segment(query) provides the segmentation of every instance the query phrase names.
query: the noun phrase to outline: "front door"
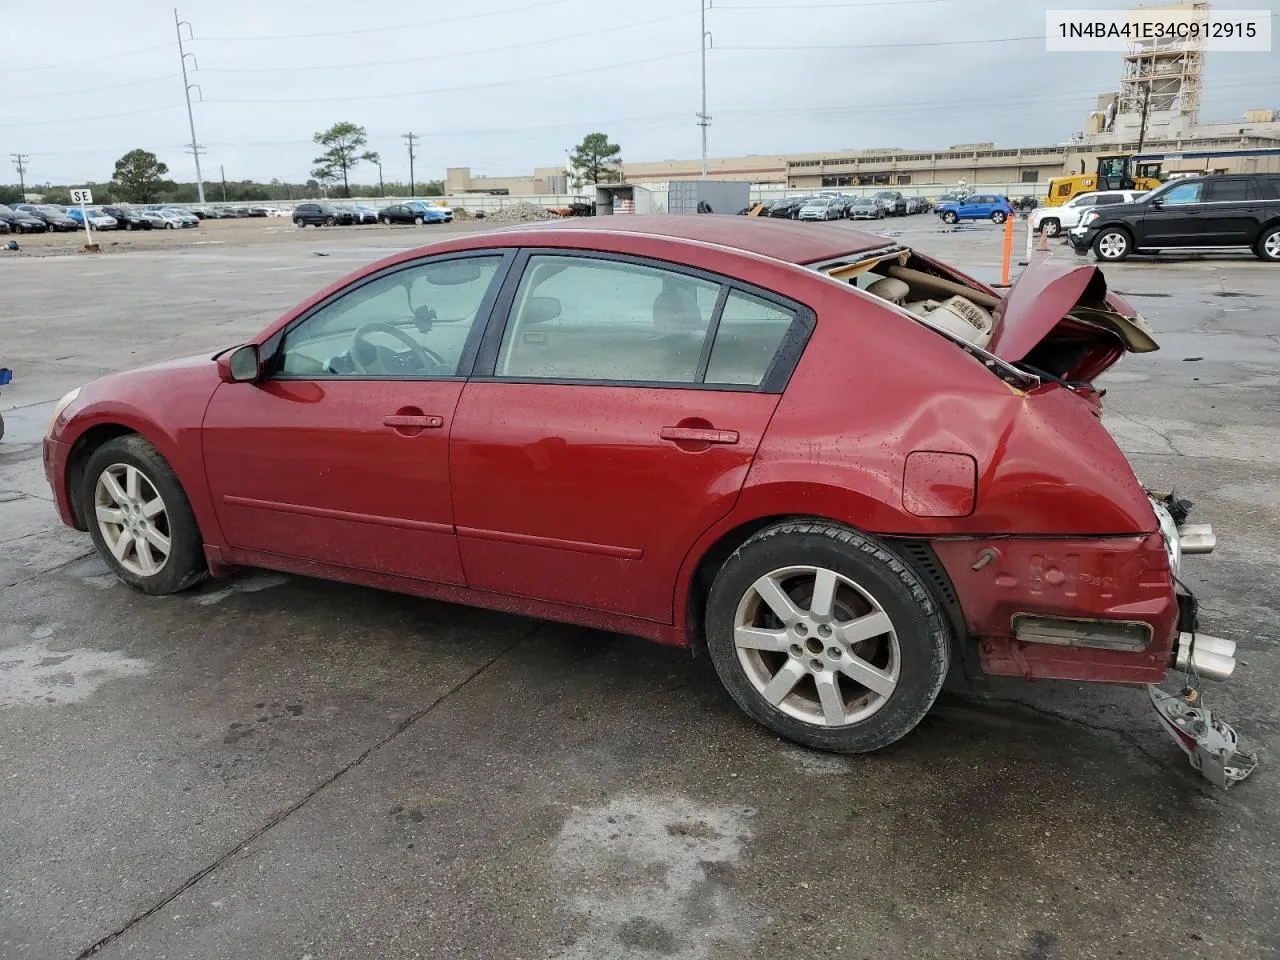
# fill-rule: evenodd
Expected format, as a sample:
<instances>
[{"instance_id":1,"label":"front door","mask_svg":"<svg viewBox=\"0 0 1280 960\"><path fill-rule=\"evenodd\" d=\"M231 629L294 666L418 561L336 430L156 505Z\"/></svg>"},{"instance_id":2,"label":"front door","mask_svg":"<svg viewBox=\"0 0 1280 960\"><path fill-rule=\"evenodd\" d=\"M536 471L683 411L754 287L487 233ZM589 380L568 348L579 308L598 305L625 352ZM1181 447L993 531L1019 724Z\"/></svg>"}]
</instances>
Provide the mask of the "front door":
<instances>
[{"instance_id":1,"label":"front door","mask_svg":"<svg viewBox=\"0 0 1280 960\"><path fill-rule=\"evenodd\" d=\"M1152 248L1209 245L1204 235L1205 221L1203 199L1203 184L1195 179L1179 183L1146 202L1141 224L1142 236L1136 240L1138 246Z\"/></svg>"},{"instance_id":2,"label":"front door","mask_svg":"<svg viewBox=\"0 0 1280 960\"><path fill-rule=\"evenodd\" d=\"M289 326L268 362L268 375L259 383L226 383L216 390L203 422L203 447L208 477L222 534L233 548L437 581L463 583L450 502L448 434L503 261L501 254L424 259L356 282Z\"/></svg>"},{"instance_id":3,"label":"front door","mask_svg":"<svg viewBox=\"0 0 1280 960\"><path fill-rule=\"evenodd\" d=\"M462 393L451 439L452 480L459 545L468 586L670 623L676 576L696 537L731 510L799 350L784 348L809 329L803 308L711 278L644 261L548 252L528 255L519 279L513 274L501 299L511 304L505 327L496 315L475 374Z\"/></svg>"}]
</instances>

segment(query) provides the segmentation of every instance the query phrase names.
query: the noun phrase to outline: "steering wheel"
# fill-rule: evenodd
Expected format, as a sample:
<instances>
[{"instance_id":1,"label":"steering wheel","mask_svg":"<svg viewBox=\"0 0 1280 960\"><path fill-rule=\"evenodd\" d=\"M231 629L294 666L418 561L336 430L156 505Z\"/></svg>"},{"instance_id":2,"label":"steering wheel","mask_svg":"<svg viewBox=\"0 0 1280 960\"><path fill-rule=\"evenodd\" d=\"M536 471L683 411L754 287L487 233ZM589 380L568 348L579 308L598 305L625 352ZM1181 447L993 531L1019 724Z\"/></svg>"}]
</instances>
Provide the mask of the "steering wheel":
<instances>
[{"instance_id":1,"label":"steering wheel","mask_svg":"<svg viewBox=\"0 0 1280 960\"><path fill-rule=\"evenodd\" d=\"M449 368L444 358L418 343L403 330L386 322L371 322L361 326L353 332L350 352L351 360L361 373L369 374L388 373L385 364L381 363L382 350L365 339L368 334L376 332L383 332L398 340L408 348L424 372L444 373ZM372 350L383 370L373 370L360 356L366 350Z\"/></svg>"}]
</instances>

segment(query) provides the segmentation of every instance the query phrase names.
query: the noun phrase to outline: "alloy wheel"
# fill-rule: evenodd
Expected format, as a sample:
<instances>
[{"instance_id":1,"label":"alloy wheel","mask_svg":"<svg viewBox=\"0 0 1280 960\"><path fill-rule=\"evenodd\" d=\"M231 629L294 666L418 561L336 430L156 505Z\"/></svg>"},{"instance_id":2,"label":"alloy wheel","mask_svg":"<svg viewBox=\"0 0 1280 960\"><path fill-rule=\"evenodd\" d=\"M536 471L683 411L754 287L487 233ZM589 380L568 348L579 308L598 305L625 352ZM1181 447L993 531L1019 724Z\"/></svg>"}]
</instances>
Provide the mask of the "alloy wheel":
<instances>
[{"instance_id":1,"label":"alloy wheel","mask_svg":"<svg viewBox=\"0 0 1280 960\"><path fill-rule=\"evenodd\" d=\"M1280 232L1272 232L1266 239L1264 243L1264 251L1269 259L1280 260Z\"/></svg>"},{"instance_id":2,"label":"alloy wheel","mask_svg":"<svg viewBox=\"0 0 1280 960\"><path fill-rule=\"evenodd\" d=\"M172 548L170 520L165 503L151 480L138 468L130 464L118 463L107 467L99 476L94 489L95 518L106 546L124 569L139 576L153 576L165 568Z\"/></svg>"},{"instance_id":3,"label":"alloy wheel","mask_svg":"<svg viewBox=\"0 0 1280 960\"><path fill-rule=\"evenodd\" d=\"M796 566L777 569L756 580L741 598L734 618L734 640L740 665L756 692L781 712L808 724L838 728L863 721L883 707L897 687L901 665L901 650L892 620L872 594L852 579L826 567Z\"/></svg>"},{"instance_id":4,"label":"alloy wheel","mask_svg":"<svg viewBox=\"0 0 1280 960\"><path fill-rule=\"evenodd\" d=\"M1104 259L1112 260L1118 259L1124 255L1127 249L1127 240L1122 234L1113 232L1104 235L1098 242L1098 251Z\"/></svg>"}]
</instances>

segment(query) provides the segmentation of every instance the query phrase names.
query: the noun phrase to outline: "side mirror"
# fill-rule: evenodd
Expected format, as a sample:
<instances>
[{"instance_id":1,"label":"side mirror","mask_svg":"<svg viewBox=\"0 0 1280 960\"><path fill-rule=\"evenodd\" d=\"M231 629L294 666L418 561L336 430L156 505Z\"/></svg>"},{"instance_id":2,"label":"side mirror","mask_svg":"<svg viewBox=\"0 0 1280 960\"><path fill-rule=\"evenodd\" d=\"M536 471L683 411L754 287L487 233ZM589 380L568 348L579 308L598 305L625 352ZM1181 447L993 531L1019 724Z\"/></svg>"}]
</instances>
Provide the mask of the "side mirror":
<instances>
[{"instance_id":1,"label":"side mirror","mask_svg":"<svg viewBox=\"0 0 1280 960\"><path fill-rule=\"evenodd\" d=\"M261 378L261 367L258 344L245 344L221 355L217 361L219 377L224 382L253 382Z\"/></svg>"},{"instance_id":2,"label":"side mirror","mask_svg":"<svg viewBox=\"0 0 1280 960\"><path fill-rule=\"evenodd\" d=\"M1158 209L1163 207L1166 204L1163 198L1158 197L1153 199L1149 202L1151 207Z\"/></svg>"}]
</instances>

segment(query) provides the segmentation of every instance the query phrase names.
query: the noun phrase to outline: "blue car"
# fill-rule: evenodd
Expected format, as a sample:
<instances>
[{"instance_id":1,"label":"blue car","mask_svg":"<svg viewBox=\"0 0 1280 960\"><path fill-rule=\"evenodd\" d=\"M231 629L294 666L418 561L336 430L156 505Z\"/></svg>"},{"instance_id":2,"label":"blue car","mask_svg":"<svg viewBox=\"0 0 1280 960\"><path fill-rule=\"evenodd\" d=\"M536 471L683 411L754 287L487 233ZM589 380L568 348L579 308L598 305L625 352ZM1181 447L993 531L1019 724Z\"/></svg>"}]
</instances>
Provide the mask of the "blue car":
<instances>
[{"instance_id":1,"label":"blue car","mask_svg":"<svg viewBox=\"0 0 1280 960\"><path fill-rule=\"evenodd\" d=\"M991 195L975 194L960 199L941 204L936 211L945 223L954 224L961 220L989 219L996 224L1004 222L1013 215L1013 208L1007 197L1000 195Z\"/></svg>"},{"instance_id":2,"label":"blue car","mask_svg":"<svg viewBox=\"0 0 1280 960\"><path fill-rule=\"evenodd\" d=\"M445 207L419 199L411 199L404 204L422 213L424 223L451 222L453 218L452 208Z\"/></svg>"}]
</instances>

